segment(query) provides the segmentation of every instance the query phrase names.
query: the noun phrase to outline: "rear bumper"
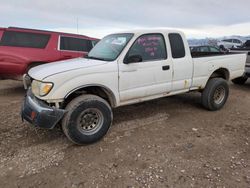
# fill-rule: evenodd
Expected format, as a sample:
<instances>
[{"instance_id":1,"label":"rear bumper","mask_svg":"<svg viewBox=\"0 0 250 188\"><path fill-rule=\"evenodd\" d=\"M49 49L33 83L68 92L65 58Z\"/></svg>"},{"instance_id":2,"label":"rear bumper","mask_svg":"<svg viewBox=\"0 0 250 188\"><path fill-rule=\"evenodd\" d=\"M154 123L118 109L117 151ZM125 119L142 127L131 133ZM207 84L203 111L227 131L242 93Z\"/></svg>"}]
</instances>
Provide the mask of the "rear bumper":
<instances>
[{"instance_id":1,"label":"rear bumper","mask_svg":"<svg viewBox=\"0 0 250 188\"><path fill-rule=\"evenodd\" d=\"M29 89L24 100L21 111L21 117L28 122L37 127L48 129L53 129L57 123L61 120L64 115L66 111L61 109L54 108L47 105L47 104L40 100L35 97Z\"/></svg>"}]
</instances>

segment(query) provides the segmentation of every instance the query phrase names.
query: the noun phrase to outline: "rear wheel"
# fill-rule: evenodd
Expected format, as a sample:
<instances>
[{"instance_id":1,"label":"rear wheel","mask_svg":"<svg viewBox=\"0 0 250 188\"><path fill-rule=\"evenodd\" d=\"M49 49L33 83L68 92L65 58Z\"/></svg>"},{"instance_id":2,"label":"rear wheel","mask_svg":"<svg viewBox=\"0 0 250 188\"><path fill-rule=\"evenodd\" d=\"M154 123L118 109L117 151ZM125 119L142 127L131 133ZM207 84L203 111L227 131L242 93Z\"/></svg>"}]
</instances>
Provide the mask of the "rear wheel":
<instances>
[{"instance_id":1,"label":"rear wheel","mask_svg":"<svg viewBox=\"0 0 250 188\"><path fill-rule=\"evenodd\" d=\"M209 110L214 111L218 110L222 108L226 102L229 94L229 87L227 81L221 78L213 78L209 80L203 92L202 93L202 104L205 108Z\"/></svg>"},{"instance_id":2,"label":"rear wheel","mask_svg":"<svg viewBox=\"0 0 250 188\"><path fill-rule=\"evenodd\" d=\"M93 95L83 95L74 99L67 105L66 109L67 113L62 121L62 127L63 131L68 138L73 142L80 145L83 144L89 144L97 141L101 139L107 132L111 125L113 116L112 115L112 111L110 105L103 99L97 96Z\"/></svg>"},{"instance_id":3,"label":"rear wheel","mask_svg":"<svg viewBox=\"0 0 250 188\"><path fill-rule=\"evenodd\" d=\"M233 83L235 84L242 85L246 83L244 82L246 82L248 78L246 77L239 77L237 78L232 80Z\"/></svg>"}]
</instances>

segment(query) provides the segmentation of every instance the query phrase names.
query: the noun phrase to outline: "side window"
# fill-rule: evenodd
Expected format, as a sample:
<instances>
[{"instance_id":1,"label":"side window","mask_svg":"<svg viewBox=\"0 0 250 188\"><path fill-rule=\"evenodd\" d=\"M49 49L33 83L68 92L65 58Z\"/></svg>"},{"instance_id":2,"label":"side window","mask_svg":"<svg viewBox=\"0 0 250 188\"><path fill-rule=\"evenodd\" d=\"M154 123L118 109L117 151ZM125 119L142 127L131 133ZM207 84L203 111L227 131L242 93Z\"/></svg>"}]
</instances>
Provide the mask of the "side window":
<instances>
[{"instance_id":1,"label":"side window","mask_svg":"<svg viewBox=\"0 0 250 188\"><path fill-rule=\"evenodd\" d=\"M173 33L169 34L169 36L170 44L172 52L172 57L175 58L181 58L185 57L185 49L184 45L183 40L180 34L174 33Z\"/></svg>"},{"instance_id":2,"label":"side window","mask_svg":"<svg viewBox=\"0 0 250 188\"><path fill-rule=\"evenodd\" d=\"M27 32L9 31L5 31L3 34L0 44L0 46L4 46L21 47L34 48L38 48L42 49L46 47L50 38L50 35L48 34L34 33Z\"/></svg>"},{"instance_id":3,"label":"side window","mask_svg":"<svg viewBox=\"0 0 250 188\"><path fill-rule=\"evenodd\" d=\"M89 51L91 50L92 46L91 41L87 40L88 39L84 39L69 37L61 36L60 39L60 50L78 51L90 52Z\"/></svg>"},{"instance_id":4,"label":"side window","mask_svg":"<svg viewBox=\"0 0 250 188\"><path fill-rule=\"evenodd\" d=\"M210 47L210 51L213 52L220 52L220 50L214 47Z\"/></svg>"},{"instance_id":5,"label":"side window","mask_svg":"<svg viewBox=\"0 0 250 188\"><path fill-rule=\"evenodd\" d=\"M164 38L162 34L147 34L139 37L134 43L126 56L126 59L128 56L139 55L142 57L142 61L162 60L167 58L167 54L166 49L165 42Z\"/></svg>"},{"instance_id":6,"label":"side window","mask_svg":"<svg viewBox=\"0 0 250 188\"><path fill-rule=\"evenodd\" d=\"M204 46L202 47L200 47L200 52L209 52L209 51L208 47Z\"/></svg>"},{"instance_id":7,"label":"side window","mask_svg":"<svg viewBox=\"0 0 250 188\"><path fill-rule=\"evenodd\" d=\"M234 43L236 43L240 44L242 42L240 40L236 39L234 39Z\"/></svg>"}]
</instances>

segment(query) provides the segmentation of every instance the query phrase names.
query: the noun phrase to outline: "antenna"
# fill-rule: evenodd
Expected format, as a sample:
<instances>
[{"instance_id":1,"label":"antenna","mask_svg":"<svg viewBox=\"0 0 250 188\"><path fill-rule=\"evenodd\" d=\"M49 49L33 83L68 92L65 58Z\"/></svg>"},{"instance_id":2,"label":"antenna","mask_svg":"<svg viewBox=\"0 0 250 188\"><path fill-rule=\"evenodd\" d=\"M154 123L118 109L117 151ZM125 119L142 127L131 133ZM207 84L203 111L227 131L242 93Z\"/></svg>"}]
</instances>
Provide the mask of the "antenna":
<instances>
[{"instance_id":1,"label":"antenna","mask_svg":"<svg viewBox=\"0 0 250 188\"><path fill-rule=\"evenodd\" d=\"M78 27L78 16L77 19L77 34L79 34Z\"/></svg>"}]
</instances>

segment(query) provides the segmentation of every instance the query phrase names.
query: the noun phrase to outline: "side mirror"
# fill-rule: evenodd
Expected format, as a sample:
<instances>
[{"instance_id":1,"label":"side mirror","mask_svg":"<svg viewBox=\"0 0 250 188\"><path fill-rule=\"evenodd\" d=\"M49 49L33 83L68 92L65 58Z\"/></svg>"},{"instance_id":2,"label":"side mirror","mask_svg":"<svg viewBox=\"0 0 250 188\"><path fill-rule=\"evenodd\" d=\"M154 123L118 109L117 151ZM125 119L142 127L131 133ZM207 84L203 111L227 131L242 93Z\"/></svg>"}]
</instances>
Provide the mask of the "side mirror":
<instances>
[{"instance_id":1,"label":"side mirror","mask_svg":"<svg viewBox=\"0 0 250 188\"><path fill-rule=\"evenodd\" d=\"M133 63L142 62L142 57L139 55L130 55L132 56L127 56L129 57L125 58L124 63L127 64Z\"/></svg>"}]
</instances>

